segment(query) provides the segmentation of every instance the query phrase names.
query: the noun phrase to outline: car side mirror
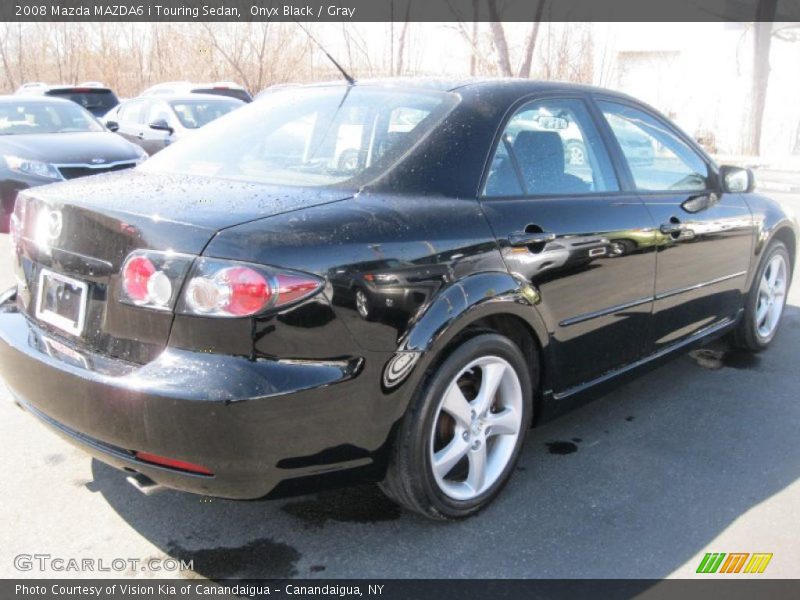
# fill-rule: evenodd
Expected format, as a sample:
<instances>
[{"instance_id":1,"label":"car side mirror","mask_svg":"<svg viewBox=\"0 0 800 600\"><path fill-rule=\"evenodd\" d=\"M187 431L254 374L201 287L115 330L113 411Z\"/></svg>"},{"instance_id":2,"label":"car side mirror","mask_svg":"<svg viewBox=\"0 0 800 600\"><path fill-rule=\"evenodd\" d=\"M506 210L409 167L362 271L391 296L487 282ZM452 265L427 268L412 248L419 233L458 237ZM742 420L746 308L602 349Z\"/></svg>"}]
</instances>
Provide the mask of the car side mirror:
<instances>
[{"instance_id":1,"label":"car side mirror","mask_svg":"<svg viewBox=\"0 0 800 600\"><path fill-rule=\"evenodd\" d=\"M719 173L719 177L722 191L726 193L748 193L753 191L755 187L755 177L751 169L729 166L721 166Z\"/></svg>"},{"instance_id":2,"label":"car side mirror","mask_svg":"<svg viewBox=\"0 0 800 600\"><path fill-rule=\"evenodd\" d=\"M690 197L681 204L682 209L690 214L694 214L710 208L718 202L719 198L715 193L708 193Z\"/></svg>"},{"instance_id":3,"label":"car side mirror","mask_svg":"<svg viewBox=\"0 0 800 600\"><path fill-rule=\"evenodd\" d=\"M174 132L174 129L169 125L165 119L157 119L149 124L149 127L154 130L165 131L171 134Z\"/></svg>"},{"instance_id":4,"label":"car side mirror","mask_svg":"<svg viewBox=\"0 0 800 600\"><path fill-rule=\"evenodd\" d=\"M119 123L115 121L109 120L110 121L106 121L105 125L108 130L112 132L117 132L119 129Z\"/></svg>"}]
</instances>

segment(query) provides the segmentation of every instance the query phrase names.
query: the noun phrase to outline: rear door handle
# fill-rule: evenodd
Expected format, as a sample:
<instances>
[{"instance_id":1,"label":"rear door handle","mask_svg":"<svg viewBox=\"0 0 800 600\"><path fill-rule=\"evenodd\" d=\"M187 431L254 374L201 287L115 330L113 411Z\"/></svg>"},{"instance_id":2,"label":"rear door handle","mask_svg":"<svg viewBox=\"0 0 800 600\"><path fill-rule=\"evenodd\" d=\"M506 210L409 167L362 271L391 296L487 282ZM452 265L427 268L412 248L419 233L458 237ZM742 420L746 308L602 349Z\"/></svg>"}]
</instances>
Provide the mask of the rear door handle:
<instances>
[{"instance_id":1,"label":"rear door handle","mask_svg":"<svg viewBox=\"0 0 800 600\"><path fill-rule=\"evenodd\" d=\"M515 232L508 235L509 243L513 246L525 246L546 243L554 241L556 238L556 233L538 232Z\"/></svg>"}]
</instances>

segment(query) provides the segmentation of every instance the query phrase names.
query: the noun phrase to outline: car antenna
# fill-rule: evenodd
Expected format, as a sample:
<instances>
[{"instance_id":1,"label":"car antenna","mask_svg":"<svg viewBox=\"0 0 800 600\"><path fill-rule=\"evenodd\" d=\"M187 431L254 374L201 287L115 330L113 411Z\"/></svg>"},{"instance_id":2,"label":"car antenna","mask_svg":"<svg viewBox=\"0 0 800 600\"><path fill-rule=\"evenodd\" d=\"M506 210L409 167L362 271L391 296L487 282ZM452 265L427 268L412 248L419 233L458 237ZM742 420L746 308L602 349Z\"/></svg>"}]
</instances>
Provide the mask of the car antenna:
<instances>
[{"instance_id":1,"label":"car antenna","mask_svg":"<svg viewBox=\"0 0 800 600\"><path fill-rule=\"evenodd\" d=\"M298 26L304 31L309 38L327 57L340 72L347 81L349 85L354 85L356 81L331 55L313 35L299 22L295 21Z\"/></svg>"}]
</instances>

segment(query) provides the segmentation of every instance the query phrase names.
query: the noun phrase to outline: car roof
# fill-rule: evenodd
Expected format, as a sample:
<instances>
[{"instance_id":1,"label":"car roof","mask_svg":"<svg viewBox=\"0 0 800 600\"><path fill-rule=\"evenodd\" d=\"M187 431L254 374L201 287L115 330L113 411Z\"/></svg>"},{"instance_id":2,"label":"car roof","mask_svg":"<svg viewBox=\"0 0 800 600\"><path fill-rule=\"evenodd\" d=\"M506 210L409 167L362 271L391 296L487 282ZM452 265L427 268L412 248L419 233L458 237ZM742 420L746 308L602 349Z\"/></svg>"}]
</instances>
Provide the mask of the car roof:
<instances>
[{"instance_id":1,"label":"car roof","mask_svg":"<svg viewBox=\"0 0 800 600\"><path fill-rule=\"evenodd\" d=\"M474 77L452 78L426 77L396 77L392 78L374 78L359 80L353 85L360 87L414 88L447 91L489 89L505 90L516 89L520 93L533 93L545 91L579 92L600 94L633 100L637 100L626 94L595 86L569 82L504 77ZM341 86L350 85L345 81L340 79L323 82L306 84L302 87Z\"/></svg>"}]
</instances>

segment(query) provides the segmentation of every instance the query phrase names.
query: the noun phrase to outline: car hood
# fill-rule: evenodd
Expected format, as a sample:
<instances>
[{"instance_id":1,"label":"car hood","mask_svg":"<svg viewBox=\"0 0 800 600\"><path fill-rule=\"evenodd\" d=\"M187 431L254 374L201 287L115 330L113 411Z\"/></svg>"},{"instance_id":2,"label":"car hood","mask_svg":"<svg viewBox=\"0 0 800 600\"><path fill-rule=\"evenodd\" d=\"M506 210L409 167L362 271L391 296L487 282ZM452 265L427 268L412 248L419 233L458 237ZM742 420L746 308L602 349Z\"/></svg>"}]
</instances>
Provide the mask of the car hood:
<instances>
[{"instance_id":1,"label":"car hood","mask_svg":"<svg viewBox=\"0 0 800 600\"><path fill-rule=\"evenodd\" d=\"M0 137L0 153L11 154L24 158L58 164L100 164L97 159L102 159L105 163L138 160L141 155L135 146L118 135L110 132L77 132L71 133L12 135Z\"/></svg>"}]
</instances>

